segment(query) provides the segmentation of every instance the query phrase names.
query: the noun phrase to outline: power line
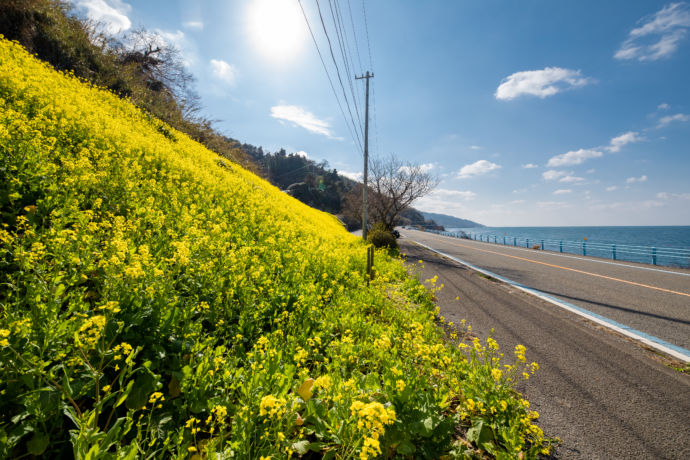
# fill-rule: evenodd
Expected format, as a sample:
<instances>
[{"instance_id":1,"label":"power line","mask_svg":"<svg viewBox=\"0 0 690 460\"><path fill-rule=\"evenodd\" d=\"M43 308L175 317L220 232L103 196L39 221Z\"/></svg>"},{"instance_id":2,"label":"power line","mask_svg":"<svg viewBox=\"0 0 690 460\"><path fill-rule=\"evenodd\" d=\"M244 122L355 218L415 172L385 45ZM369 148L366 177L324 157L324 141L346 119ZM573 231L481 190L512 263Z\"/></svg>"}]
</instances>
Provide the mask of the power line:
<instances>
[{"instance_id":1,"label":"power line","mask_svg":"<svg viewBox=\"0 0 690 460\"><path fill-rule=\"evenodd\" d=\"M373 61L372 57L370 40L369 37L367 15L365 3L365 0L362 0L363 18L364 16L365 34L370 68L374 71ZM376 104L376 100L375 83L372 89L373 109L374 133L375 145L376 153L380 154L379 148L378 137L378 133Z\"/></svg>"},{"instance_id":2,"label":"power line","mask_svg":"<svg viewBox=\"0 0 690 460\"><path fill-rule=\"evenodd\" d=\"M356 29L350 0L347 0L349 16L352 35L357 56L357 61L359 64L358 72L361 74L364 72L362 62L360 50L359 42ZM358 92L360 105L363 105L361 98L362 98L361 92Z\"/></svg>"},{"instance_id":3,"label":"power line","mask_svg":"<svg viewBox=\"0 0 690 460\"><path fill-rule=\"evenodd\" d=\"M357 54L359 65L359 71L361 72L363 68L361 57L359 50L359 45L356 32L355 27L350 0L347 0L349 13L350 21L352 28L353 35L355 43L355 47Z\"/></svg>"},{"instance_id":4,"label":"power line","mask_svg":"<svg viewBox=\"0 0 690 460\"><path fill-rule=\"evenodd\" d=\"M353 85L353 73L351 68L355 68L350 57L349 49L350 49L343 25L342 20L338 6L337 0L329 0L329 6L334 25L339 46L344 66L345 71L347 75L347 79L355 108L356 115L359 122L360 133L362 129L362 121L360 115L360 111L356 94Z\"/></svg>"},{"instance_id":5,"label":"power line","mask_svg":"<svg viewBox=\"0 0 690 460\"><path fill-rule=\"evenodd\" d=\"M342 32L345 38L346 43L346 47L348 51L348 57L350 62L350 66L355 74L356 74L358 70L362 73L363 69L360 62L359 69L355 68L355 61L353 57L353 53L351 50L350 42L348 36L349 34L346 27L344 18L344 13L342 13L342 8L338 7L337 0L333 0L336 2L336 10L339 14L341 24ZM357 40L356 33L353 26L352 31L352 38L354 41L354 46L358 55L359 55L358 41ZM360 106L363 106L362 97L361 93L358 91L354 91L359 98Z\"/></svg>"},{"instance_id":6,"label":"power line","mask_svg":"<svg viewBox=\"0 0 690 460\"><path fill-rule=\"evenodd\" d=\"M346 94L345 87L343 83L341 73L336 60L331 41L330 37L328 34L327 30L319 3L319 0L316 0L316 3L319 14L319 16L325 36L326 36L332 60L336 69L336 73L342 90L346 106L350 115L350 119L352 123L355 128L355 135L356 133L359 141L359 136L356 129L356 126L349 101ZM360 142L360 148L361 146L361 139Z\"/></svg>"},{"instance_id":7,"label":"power line","mask_svg":"<svg viewBox=\"0 0 690 460\"><path fill-rule=\"evenodd\" d=\"M368 30L367 15L366 13L365 0L362 0L362 3L363 11L366 36L367 47L368 51L370 68L371 68L373 72L373 66L371 50Z\"/></svg>"},{"instance_id":8,"label":"power line","mask_svg":"<svg viewBox=\"0 0 690 460\"><path fill-rule=\"evenodd\" d=\"M355 136L356 129L354 135L349 123L341 103L336 91L332 80L315 37L304 9L301 0L298 0L301 9L306 23L323 67L329 81L330 86L336 99L342 115L346 122L347 127L353 140L359 144L360 152L364 150L359 136Z\"/></svg>"}]
</instances>

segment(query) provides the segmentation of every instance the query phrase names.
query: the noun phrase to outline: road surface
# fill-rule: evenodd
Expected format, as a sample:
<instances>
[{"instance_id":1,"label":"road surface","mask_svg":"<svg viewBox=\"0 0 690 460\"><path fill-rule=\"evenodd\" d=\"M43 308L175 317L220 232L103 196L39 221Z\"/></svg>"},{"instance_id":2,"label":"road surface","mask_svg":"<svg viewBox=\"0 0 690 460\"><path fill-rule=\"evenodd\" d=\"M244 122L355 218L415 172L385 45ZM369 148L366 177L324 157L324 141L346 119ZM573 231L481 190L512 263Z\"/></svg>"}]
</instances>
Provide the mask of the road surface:
<instances>
[{"instance_id":1,"label":"road surface","mask_svg":"<svg viewBox=\"0 0 690 460\"><path fill-rule=\"evenodd\" d=\"M584 309L682 348L690 351L690 270L667 268L629 262L614 262L609 260L515 247L448 237L420 231L402 230L401 234L466 262L547 294Z\"/></svg>"},{"instance_id":2,"label":"road surface","mask_svg":"<svg viewBox=\"0 0 690 460\"><path fill-rule=\"evenodd\" d=\"M555 457L565 459L690 459L690 376L682 374L651 358L653 354L645 351L635 343L567 311L501 282L489 279L459 264L412 243L408 237L399 239L402 252L407 254L410 265L423 260L422 280L438 274L438 283L446 285L437 295L442 315L457 324L464 318L473 328L473 332L484 340L493 328L493 335L508 356L518 343L527 346L527 360L539 362L540 368L537 374L518 388L531 403L531 408L541 413L539 424L549 436L558 436L563 442L556 450ZM557 275L545 276L544 284L557 292ZM502 258L491 255L491 270L500 271ZM510 266L508 270L513 278L521 276L518 268ZM594 280L592 292L605 289ZM582 293L570 297L591 298L590 294ZM419 233L407 231L407 235L419 239ZM471 250L463 248L463 256L470 256ZM451 245L447 243L444 249L451 250ZM627 285L618 290L625 293ZM655 280L642 279L646 284ZM668 288L683 289L682 285ZM429 243L438 242L427 237Z\"/></svg>"}]
</instances>

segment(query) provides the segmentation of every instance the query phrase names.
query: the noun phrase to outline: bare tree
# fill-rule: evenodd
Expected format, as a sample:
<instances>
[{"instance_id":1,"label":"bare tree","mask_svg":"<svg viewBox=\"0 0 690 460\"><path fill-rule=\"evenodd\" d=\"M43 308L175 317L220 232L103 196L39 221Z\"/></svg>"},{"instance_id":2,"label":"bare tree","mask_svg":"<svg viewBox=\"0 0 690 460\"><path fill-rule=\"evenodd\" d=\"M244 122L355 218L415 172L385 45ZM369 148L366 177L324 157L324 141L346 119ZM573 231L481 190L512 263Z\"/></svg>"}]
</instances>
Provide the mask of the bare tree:
<instances>
[{"instance_id":1,"label":"bare tree","mask_svg":"<svg viewBox=\"0 0 690 460\"><path fill-rule=\"evenodd\" d=\"M381 222L385 224L388 229L392 230L400 218L402 212L409 208L414 201L430 193L439 184L439 179L426 168L420 164L404 163L392 154L388 157L372 159L369 170L370 178L369 212L372 223Z\"/></svg>"},{"instance_id":2,"label":"bare tree","mask_svg":"<svg viewBox=\"0 0 690 460\"><path fill-rule=\"evenodd\" d=\"M200 108L200 100L194 89L195 78L186 68L181 52L175 45L158 33L150 32L141 28L130 32L124 37L121 44L117 49L120 64L131 68L143 81L147 89L153 93L164 94L173 99L186 119L193 119Z\"/></svg>"}]
</instances>

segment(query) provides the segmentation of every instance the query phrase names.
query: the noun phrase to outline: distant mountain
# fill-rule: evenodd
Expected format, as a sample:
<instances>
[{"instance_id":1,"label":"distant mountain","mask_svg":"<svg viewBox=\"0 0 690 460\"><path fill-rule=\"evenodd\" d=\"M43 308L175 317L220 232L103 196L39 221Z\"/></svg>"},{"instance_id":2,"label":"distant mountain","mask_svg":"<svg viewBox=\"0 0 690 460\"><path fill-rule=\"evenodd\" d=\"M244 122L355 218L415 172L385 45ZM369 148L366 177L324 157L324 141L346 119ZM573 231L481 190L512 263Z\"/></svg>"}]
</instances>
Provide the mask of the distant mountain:
<instances>
[{"instance_id":1,"label":"distant mountain","mask_svg":"<svg viewBox=\"0 0 690 460\"><path fill-rule=\"evenodd\" d=\"M425 212L421 212L423 216L427 219L433 220L440 225L442 225L447 228L460 228L481 227L485 226L470 220L458 218L453 216L442 214Z\"/></svg>"},{"instance_id":2,"label":"distant mountain","mask_svg":"<svg viewBox=\"0 0 690 460\"><path fill-rule=\"evenodd\" d=\"M443 227L432 219L425 218L425 217L421 212L416 209L412 208L408 208L401 213L400 218L398 224L406 226L418 226L423 227L427 229L443 230Z\"/></svg>"}]
</instances>

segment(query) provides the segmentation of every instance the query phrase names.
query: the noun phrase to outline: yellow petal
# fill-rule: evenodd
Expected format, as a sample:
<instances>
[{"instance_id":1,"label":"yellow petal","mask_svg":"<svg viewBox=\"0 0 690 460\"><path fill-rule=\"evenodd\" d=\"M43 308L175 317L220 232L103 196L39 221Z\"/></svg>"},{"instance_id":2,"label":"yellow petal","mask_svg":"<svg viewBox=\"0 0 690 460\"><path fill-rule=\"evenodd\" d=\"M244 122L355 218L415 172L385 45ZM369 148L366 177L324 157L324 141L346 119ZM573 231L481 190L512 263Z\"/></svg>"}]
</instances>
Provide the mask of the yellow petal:
<instances>
[{"instance_id":1,"label":"yellow petal","mask_svg":"<svg viewBox=\"0 0 690 460\"><path fill-rule=\"evenodd\" d=\"M305 402L309 400L312 396L312 388L314 383L314 379L309 378L304 381L304 383L298 388L297 393Z\"/></svg>"}]
</instances>

